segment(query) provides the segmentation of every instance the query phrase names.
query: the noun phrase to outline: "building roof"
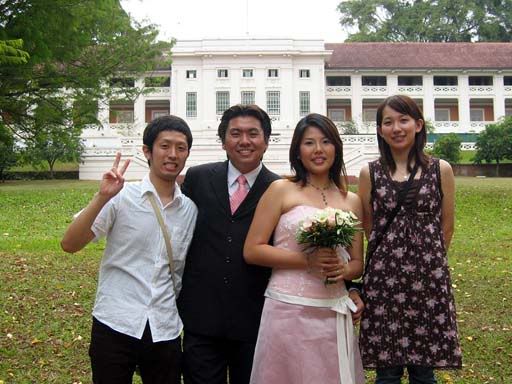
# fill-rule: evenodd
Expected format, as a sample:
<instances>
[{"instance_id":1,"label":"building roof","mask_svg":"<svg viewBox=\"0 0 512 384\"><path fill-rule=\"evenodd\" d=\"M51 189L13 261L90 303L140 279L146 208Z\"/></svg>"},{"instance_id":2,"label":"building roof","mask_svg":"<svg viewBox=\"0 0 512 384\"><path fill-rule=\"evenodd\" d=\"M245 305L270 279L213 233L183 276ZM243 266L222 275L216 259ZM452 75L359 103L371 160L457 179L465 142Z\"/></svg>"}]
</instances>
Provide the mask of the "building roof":
<instances>
[{"instance_id":1,"label":"building roof","mask_svg":"<svg viewBox=\"0 0 512 384\"><path fill-rule=\"evenodd\" d=\"M326 69L468 69L512 69L512 43L417 43L413 42L403 43L395 43L368 43L325 43L325 48L334 52L326 61Z\"/></svg>"}]
</instances>

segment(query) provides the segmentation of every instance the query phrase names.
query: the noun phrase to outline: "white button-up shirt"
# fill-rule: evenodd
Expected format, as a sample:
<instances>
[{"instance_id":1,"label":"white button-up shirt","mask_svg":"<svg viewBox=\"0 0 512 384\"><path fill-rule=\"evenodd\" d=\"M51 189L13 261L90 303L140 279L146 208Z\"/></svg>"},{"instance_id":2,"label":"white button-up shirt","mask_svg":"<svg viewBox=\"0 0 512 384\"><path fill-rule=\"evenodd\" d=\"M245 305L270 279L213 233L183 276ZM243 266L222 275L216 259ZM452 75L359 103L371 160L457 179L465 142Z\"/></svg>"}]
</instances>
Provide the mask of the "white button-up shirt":
<instances>
[{"instance_id":1,"label":"white button-up shirt","mask_svg":"<svg viewBox=\"0 0 512 384\"><path fill-rule=\"evenodd\" d=\"M164 207L147 175L141 182L127 183L121 191L107 203L97 217L91 229L95 235L95 241L104 236L108 239L100 267L98 287L93 312L95 318L118 332L140 339L148 320L154 342L176 339L180 335L183 325L178 313L164 238L156 216L147 195L153 192L170 233L175 271L176 287L179 295L181 287L186 255L193 235L197 213L197 208L193 202L183 194L177 184L175 186L174 199Z\"/></svg>"}]
</instances>

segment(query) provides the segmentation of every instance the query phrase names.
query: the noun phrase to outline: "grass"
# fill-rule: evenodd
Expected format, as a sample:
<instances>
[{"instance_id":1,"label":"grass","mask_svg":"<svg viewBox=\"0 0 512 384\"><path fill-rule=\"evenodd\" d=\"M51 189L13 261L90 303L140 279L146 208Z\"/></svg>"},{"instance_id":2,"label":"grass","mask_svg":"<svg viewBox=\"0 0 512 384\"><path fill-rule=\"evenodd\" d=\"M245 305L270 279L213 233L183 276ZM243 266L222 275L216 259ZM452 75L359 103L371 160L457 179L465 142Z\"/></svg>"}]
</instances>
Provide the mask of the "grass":
<instances>
[{"instance_id":1,"label":"grass","mask_svg":"<svg viewBox=\"0 0 512 384\"><path fill-rule=\"evenodd\" d=\"M30 164L15 166L8 169L8 171L15 172L19 172L42 171L49 171L49 167L47 163L43 163L40 168L36 169ZM79 164L75 162L61 162L57 161L54 165L54 171L78 171L79 167Z\"/></svg>"},{"instance_id":2,"label":"grass","mask_svg":"<svg viewBox=\"0 0 512 384\"><path fill-rule=\"evenodd\" d=\"M97 188L97 182L69 181L45 181L17 182L0 184L0 304L0 384L15 383L90 383L89 361L87 351L90 337L91 313L96 286L98 267L104 244L91 244L84 250L74 255L68 255L61 251L58 243L73 214L85 205ZM511 383L512 377L512 292L511 288L512 274L512 179L485 179L457 178L457 227L449 257L457 306L459 330L464 356L464 368L460 371L442 371L438 373L439 384Z\"/></svg>"},{"instance_id":3,"label":"grass","mask_svg":"<svg viewBox=\"0 0 512 384\"><path fill-rule=\"evenodd\" d=\"M466 150L462 150L461 153L461 157L458 163L459 164L474 164L473 161L474 156L475 158L476 151ZM505 164L512 163L512 159L504 159L500 161L500 164ZM497 164L495 163L497 162L493 161L489 164ZM483 162L484 165L487 162Z\"/></svg>"}]
</instances>

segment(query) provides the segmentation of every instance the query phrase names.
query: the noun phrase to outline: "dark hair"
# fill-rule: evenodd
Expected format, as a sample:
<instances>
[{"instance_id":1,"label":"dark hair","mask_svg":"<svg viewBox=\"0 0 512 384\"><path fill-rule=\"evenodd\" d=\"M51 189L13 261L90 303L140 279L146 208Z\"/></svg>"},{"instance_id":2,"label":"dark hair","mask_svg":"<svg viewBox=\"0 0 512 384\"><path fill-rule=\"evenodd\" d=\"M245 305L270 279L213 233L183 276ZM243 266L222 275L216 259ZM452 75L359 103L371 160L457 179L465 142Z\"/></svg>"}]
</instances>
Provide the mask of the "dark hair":
<instances>
[{"instance_id":1,"label":"dark hair","mask_svg":"<svg viewBox=\"0 0 512 384\"><path fill-rule=\"evenodd\" d=\"M263 130L265 142L268 144L269 138L271 134L271 121L267 113L257 105L244 105L239 104L232 106L225 111L222 116L221 121L218 127L218 135L223 143L225 143L226 134L229 123L231 120L237 117L253 117L260 121Z\"/></svg>"},{"instance_id":2,"label":"dark hair","mask_svg":"<svg viewBox=\"0 0 512 384\"><path fill-rule=\"evenodd\" d=\"M193 139L191 131L188 125L184 120L179 117L172 115L167 115L156 118L149 123L146 127L143 134L143 144L149 148L152 153L153 145L160 132L165 131L176 131L181 133L185 135L187 140L188 148L189 152L191 148ZM150 165L149 159L148 164Z\"/></svg>"},{"instance_id":3,"label":"dark hair","mask_svg":"<svg viewBox=\"0 0 512 384\"><path fill-rule=\"evenodd\" d=\"M315 113L311 113L300 120L295 128L292 139L289 152L289 158L291 170L296 174L289 179L294 182L300 182L303 186L307 184L308 172L300 158L300 146L305 132L308 127L317 127L333 144L335 148L335 159L333 164L329 170L329 177L341 191L347 192L347 176L343 159L343 144L336 126L330 119L325 116Z\"/></svg>"},{"instance_id":4,"label":"dark hair","mask_svg":"<svg viewBox=\"0 0 512 384\"><path fill-rule=\"evenodd\" d=\"M415 142L408 155L407 171L411 172L412 168L410 164L414 158L416 164L420 165L424 169L427 165L430 157L423 152L427 139L425 124L425 120L422 112L414 100L407 96L403 95L395 95L387 98L380 104L377 110L377 115L376 119L377 125L377 129L381 128L383 117L383 109L387 106L399 113L412 117L415 121L422 120L422 127L421 131L415 134ZM396 164L393 158L390 147L381 136L380 134L377 134L378 145L380 154L380 160L384 166L388 168L393 173L396 169Z\"/></svg>"}]
</instances>

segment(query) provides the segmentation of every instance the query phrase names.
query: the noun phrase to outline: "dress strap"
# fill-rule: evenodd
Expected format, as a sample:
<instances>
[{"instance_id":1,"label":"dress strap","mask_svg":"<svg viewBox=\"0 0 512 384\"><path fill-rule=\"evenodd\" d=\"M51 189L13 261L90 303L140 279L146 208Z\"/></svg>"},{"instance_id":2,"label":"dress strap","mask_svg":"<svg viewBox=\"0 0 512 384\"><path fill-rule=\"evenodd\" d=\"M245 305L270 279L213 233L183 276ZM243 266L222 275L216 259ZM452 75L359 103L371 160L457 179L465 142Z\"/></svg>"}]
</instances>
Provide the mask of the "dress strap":
<instances>
[{"instance_id":1,"label":"dress strap","mask_svg":"<svg viewBox=\"0 0 512 384\"><path fill-rule=\"evenodd\" d=\"M368 163L369 167L369 171L371 184L371 189L370 193L372 197L374 196L376 187L375 184L375 169L378 163L378 159L377 161L373 161Z\"/></svg>"},{"instance_id":2,"label":"dress strap","mask_svg":"<svg viewBox=\"0 0 512 384\"><path fill-rule=\"evenodd\" d=\"M443 198L443 194L441 181L440 163L439 159L435 158L433 158L432 161L433 161L434 171L436 175L437 179L437 185L441 199Z\"/></svg>"}]
</instances>

